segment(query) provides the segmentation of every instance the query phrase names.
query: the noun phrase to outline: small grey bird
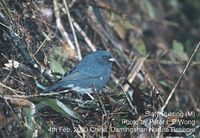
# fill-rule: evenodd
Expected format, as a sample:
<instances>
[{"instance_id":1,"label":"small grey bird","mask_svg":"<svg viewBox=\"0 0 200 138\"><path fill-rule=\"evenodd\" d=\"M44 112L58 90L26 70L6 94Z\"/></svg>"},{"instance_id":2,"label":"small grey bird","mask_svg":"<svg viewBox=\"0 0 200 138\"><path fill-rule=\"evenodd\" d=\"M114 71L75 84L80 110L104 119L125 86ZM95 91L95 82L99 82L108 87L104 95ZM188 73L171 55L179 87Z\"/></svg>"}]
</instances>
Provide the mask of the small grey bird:
<instances>
[{"instance_id":1,"label":"small grey bird","mask_svg":"<svg viewBox=\"0 0 200 138\"><path fill-rule=\"evenodd\" d=\"M92 88L94 88L99 89L104 87L108 81L111 75L111 72L112 64L115 60L109 52L105 51L97 51L89 54L85 57L76 65L74 69L64 76L61 80L57 81L54 85L49 87L44 90L44 92L50 92L55 91L59 89L70 89L76 91L77 93L84 94L89 94L93 92Z\"/></svg>"}]
</instances>

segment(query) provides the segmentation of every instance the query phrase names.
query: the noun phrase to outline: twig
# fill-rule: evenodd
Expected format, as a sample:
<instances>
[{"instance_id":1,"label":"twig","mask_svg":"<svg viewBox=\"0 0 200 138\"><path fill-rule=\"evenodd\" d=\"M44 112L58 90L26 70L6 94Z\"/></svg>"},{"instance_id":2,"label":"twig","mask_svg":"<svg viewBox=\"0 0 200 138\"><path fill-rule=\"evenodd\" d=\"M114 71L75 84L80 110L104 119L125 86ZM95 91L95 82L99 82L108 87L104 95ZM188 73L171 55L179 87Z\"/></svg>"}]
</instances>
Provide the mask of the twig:
<instances>
[{"instance_id":1,"label":"twig","mask_svg":"<svg viewBox=\"0 0 200 138\"><path fill-rule=\"evenodd\" d=\"M5 79L2 81L5 83L11 75L13 71L13 64L14 64L12 59L12 67L9 72ZM3 54L2 53L2 55L3 55Z\"/></svg>"},{"instance_id":2,"label":"twig","mask_svg":"<svg viewBox=\"0 0 200 138\"><path fill-rule=\"evenodd\" d=\"M56 23L58 28L60 31L60 32L68 44L71 49L75 50L75 47L69 37L67 32L65 30L61 22L60 13L60 11L58 7L58 3L57 0L55 0L53 1L54 5L54 11L56 19Z\"/></svg>"},{"instance_id":3,"label":"twig","mask_svg":"<svg viewBox=\"0 0 200 138\"><path fill-rule=\"evenodd\" d=\"M73 6L76 2L78 0L72 0L70 4L69 3L69 8L73 7Z\"/></svg>"},{"instance_id":4,"label":"twig","mask_svg":"<svg viewBox=\"0 0 200 138\"><path fill-rule=\"evenodd\" d=\"M25 94L25 92L23 92L10 88L12 87L7 86L0 82L0 86L5 88L11 91L16 95L19 95L17 93L21 94Z\"/></svg>"},{"instance_id":5,"label":"twig","mask_svg":"<svg viewBox=\"0 0 200 138\"><path fill-rule=\"evenodd\" d=\"M148 69L143 66L141 70L141 71L144 75L145 77L145 81L146 79L149 84L150 84L153 89L153 91L155 94L159 94L160 92L164 93L165 91L164 90L157 81L157 80L151 73ZM145 64L146 62L148 60L145 60Z\"/></svg>"},{"instance_id":6,"label":"twig","mask_svg":"<svg viewBox=\"0 0 200 138\"><path fill-rule=\"evenodd\" d=\"M72 32L74 39L76 49L79 61L80 60L82 59L82 58L80 49L76 35L74 27L72 23L72 21L68 6L66 2L66 0L63 0L64 5L66 10L69 22Z\"/></svg>"},{"instance_id":7,"label":"twig","mask_svg":"<svg viewBox=\"0 0 200 138\"><path fill-rule=\"evenodd\" d=\"M16 98L26 98L24 99L37 97L50 96L62 94L67 93L71 90L63 90L65 91L52 92L48 93L44 93L29 95L10 95L0 96L0 97L5 98L9 97Z\"/></svg>"},{"instance_id":8,"label":"twig","mask_svg":"<svg viewBox=\"0 0 200 138\"><path fill-rule=\"evenodd\" d=\"M78 24L77 21L76 23L72 17L72 21L74 25L74 27L78 30L76 31L80 31L79 32L83 37L85 41L89 47L92 51L96 51L96 47L94 45L87 36L86 34L81 28Z\"/></svg>"},{"instance_id":9,"label":"twig","mask_svg":"<svg viewBox=\"0 0 200 138\"><path fill-rule=\"evenodd\" d=\"M3 95L5 96L0 95L0 97L4 98L8 97L15 98L31 98L35 97L48 96L58 95L61 94L67 93L71 90L57 91L59 92L44 93L37 94L31 95L17 95L20 94L25 94L25 92L20 91L13 89L8 86L7 86L0 82L0 86L9 90L13 92L15 95Z\"/></svg>"},{"instance_id":10,"label":"twig","mask_svg":"<svg viewBox=\"0 0 200 138\"><path fill-rule=\"evenodd\" d=\"M138 72L141 70L145 60L148 56L148 54L146 57L142 57L138 59L136 63L130 72L127 78L127 80L129 83L133 83L132 82L135 78ZM123 88L125 92L129 89L129 85L127 84L125 84Z\"/></svg>"},{"instance_id":11,"label":"twig","mask_svg":"<svg viewBox=\"0 0 200 138\"><path fill-rule=\"evenodd\" d=\"M120 86L128 102L131 107L132 111L135 111L137 114L137 111L135 107L133 105L129 97L126 92L122 86L121 84Z\"/></svg>"},{"instance_id":12,"label":"twig","mask_svg":"<svg viewBox=\"0 0 200 138\"><path fill-rule=\"evenodd\" d=\"M20 120L18 115L16 115L16 114L11 106L5 98L4 100L8 107L11 111L14 116L17 120ZM21 126L23 126L22 122L20 121L18 121Z\"/></svg>"},{"instance_id":13,"label":"twig","mask_svg":"<svg viewBox=\"0 0 200 138\"><path fill-rule=\"evenodd\" d=\"M105 115L107 115L105 107L99 95L98 91L94 88L93 89L93 90L97 96L97 98L99 102L101 107L104 114Z\"/></svg>"},{"instance_id":14,"label":"twig","mask_svg":"<svg viewBox=\"0 0 200 138\"><path fill-rule=\"evenodd\" d=\"M167 99L161 109L161 112L163 112L169 102L173 95L178 85L183 77L183 76L188 68L192 60L200 45L200 40L197 45L196 46L196 47L193 52L184 69L179 78L174 86Z\"/></svg>"},{"instance_id":15,"label":"twig","mask_svg":"<svg viewBox=\"0 0 200 138\"><path fill-rule=\"evenodd\" d=\"M52 35L51 34L50 32L48 36L47 35L45 39L36 51L33 55L34 56L38 53L46 41L50 39L48 38Z\"/></svg>"},{"instance_id":16,"label":"twig","mask_svg":"<svg viewBox=\"0 0 200 138\"><path fill-rule=\"evenodd\" d=\"M164 104L161 108L160 114L162 115L165 109L173 95L174 94L177 87L183 77L183 76L187 70L189 66L190 65L192 60L200 45L200 40L197 45L196 46L196 47L193 52L185 67L180 76L175 84L168 97ZM161 133L160 130L157 135L157 138L159 138ZM161 126L158 127L161 128Z\"/></svg>"}]
</instances>

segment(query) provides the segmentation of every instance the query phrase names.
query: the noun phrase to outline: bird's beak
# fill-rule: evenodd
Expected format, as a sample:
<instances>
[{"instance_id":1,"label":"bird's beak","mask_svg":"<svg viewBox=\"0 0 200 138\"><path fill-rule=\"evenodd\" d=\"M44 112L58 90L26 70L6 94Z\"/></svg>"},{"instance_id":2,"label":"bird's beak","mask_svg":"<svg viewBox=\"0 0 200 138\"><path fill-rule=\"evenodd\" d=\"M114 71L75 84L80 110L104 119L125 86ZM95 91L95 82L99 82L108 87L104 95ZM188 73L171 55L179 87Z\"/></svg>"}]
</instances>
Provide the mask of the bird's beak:
<instances>
[{"instance_id":1,"label":"bird's beak","mask_svg":"<svg viewBox=\"0 0 200 138\"><path fill-rule=\"evenodd\" d=\"M112 57L108 59L108 60L112 62L116 61L116 59Z\"/></svg>"}]
</instances>

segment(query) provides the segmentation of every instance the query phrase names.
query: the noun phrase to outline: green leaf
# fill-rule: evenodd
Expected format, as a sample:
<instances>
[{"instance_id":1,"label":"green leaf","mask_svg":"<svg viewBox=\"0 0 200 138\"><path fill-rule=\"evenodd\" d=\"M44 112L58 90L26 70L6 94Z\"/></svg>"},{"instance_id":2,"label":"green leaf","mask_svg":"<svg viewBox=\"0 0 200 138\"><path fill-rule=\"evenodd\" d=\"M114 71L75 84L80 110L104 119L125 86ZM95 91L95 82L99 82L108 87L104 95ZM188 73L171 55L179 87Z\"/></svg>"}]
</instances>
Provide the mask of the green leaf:
<instances>
[{"instance_id":1,"label":"green leaf","mask_svg":"<svg viewBox=\"0 0 200 138\"><path fill-rule=\"evenodd\" d=\"M133 101L133 97L132 99L133 95L133 91L128 91L127 94L130 100Z\"/></svg>"},{"instance_id":2,"label":"green leaf","mask_svg":"<svg viewBox=\"0 0 200 138\"><path fill-rule=\"evenodd\" d=\"M65 74L65 70L64 69L57 60L53 59L51 59L50 63L50 67L52 71L52 72L56 73L54 72L58 73L63 74L61 75Z\"/></svg>"},{"instance_id":3,"label":"green leaf","mask_svg":"<svg viewBox=\"0 0 200 138\"><path fill-rule=\"evenodd\" d=\"M129 20L124 20L124 22L122 18L123 23L122 21L123 25L124 24L125 29L133 29L134 27L133 28L133 23Z\"/></svg>"},{"instance_id":4,"label":"green leaf","mask_svg":"<svg viewBox=\"0 0 200 138\"><path fill-rule=\"evenodd\" d=\"M53 71L58 73L63 74L67 71L70 69L66 66L66 62L68 62L69 58L68 60L68 55L65 48L63 47L54 47L51 49L50 56L50 66L52 70Z\"/></svg>"},{"instance_id":5,"label":"green leaf","mask_svg":"<svg viewBox=\"0 0 200 138\"><path fill-rule=\"evenodd\" d=\"M140 6L142 10L146 12L147 16L148 14L150 18L151 17L153 20L155 17L155 11L153 6L149 0L141 0L140 2Z\"/></svg>"},{"instance_id":6,"label":"green leaf","mask_svg":"<svg viewBox=\"0 0 200 138\"><path fill-rule=\"evenodd\" d=\"M80 115L72 109L69 107L68 107L64 104L58 100L57 99L47 98L45 97L46 98L41 97L43 98L40 98L40 103L42 104L50 107L55 111L62 114L64 116L68 118L80 120L78 121L82 121L82 119Z\"/></svg>"},{"instance_id":7,"label":"green leaf","mask_svg":"<svg viewBox=\"0 0 200 138\"><path fill-rule=\"evenodd\" d=\"M24 108L25 115L26 113L25 120L25 126L27 127L26 136L27 138L31 138L34 137L35 128L34 125L35 120L34 119L34 115L36 111L35 110L35 106L34 105L30 106L32 107Z\"/></svg>"},{"instance_id":8,"label":"green leaf","mask_svg":"<svg viewBox=\"0 0 200 138\"><path fill-rule=\"evenodd\" d=\"M172 50L174 54L174 56L178 59L183 61L187 61L189 59L187 54L184 52L184 48L182 44L183 43L177 42L179 41L174 40L172 46Z\"/></svg>"},{"instance_id":9,"label":"green leaf","mask_svg":"<svg viewBox=\"0 0 200 138\"><path fill-rule=\"evenodd\" d=\"M145 45L143 41L141 40L143 39L138 39L140 40L136 40L135 45L136 50L137 50L140 55L145 56L147 54Z\"/></svg>"},{"instance_id":10,"label":"green leaf","mask_svg":"<svg viewBox=\"0 0 200 138\"><path fill-rule=\"evenodd\" d=\"M41 89L43 90L47 88L45 87L39 83L35 80L36 86Z\"/></svg>"}]
</instances>

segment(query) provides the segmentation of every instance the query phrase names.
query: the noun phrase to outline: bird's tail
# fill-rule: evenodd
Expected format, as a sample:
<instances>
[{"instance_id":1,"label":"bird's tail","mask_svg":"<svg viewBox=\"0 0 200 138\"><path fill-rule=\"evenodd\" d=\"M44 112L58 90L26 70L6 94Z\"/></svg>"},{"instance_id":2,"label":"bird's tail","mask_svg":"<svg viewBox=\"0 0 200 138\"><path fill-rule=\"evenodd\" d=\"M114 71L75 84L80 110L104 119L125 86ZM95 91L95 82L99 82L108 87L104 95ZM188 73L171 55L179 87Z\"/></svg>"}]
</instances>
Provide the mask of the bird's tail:
<instances>
[{"instance_id":1,"label":"bird's tail","mask_svg":"<svg viewBox=\"0 0 200 138\"><path fill-rule=\"evenodd\" d=\"M53 85L44 89L43 92L45 93L52 92L62 87L62 82L58 82Z\"/></svg>"}]
</instances>

